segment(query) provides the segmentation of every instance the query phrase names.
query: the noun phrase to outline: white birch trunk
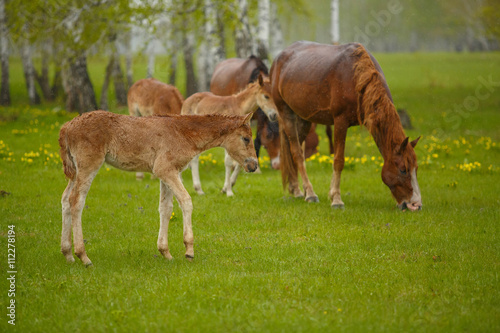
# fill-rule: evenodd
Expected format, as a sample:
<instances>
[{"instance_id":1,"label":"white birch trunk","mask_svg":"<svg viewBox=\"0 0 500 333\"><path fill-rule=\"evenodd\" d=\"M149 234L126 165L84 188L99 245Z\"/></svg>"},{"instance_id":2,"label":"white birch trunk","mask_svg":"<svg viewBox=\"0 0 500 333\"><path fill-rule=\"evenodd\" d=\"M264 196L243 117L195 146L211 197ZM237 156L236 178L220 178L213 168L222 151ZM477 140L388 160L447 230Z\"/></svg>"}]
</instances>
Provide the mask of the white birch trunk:
<instances>
[{"instance_id":1,"label":"white birch trunk","mask_svg":"<svg viewBox=\"0 0 500 333\"><path fill-rule=\"evenodd\" d=\"M252 53L252 35L250 30L250 26L248 18L248 0L237 0L238 8L238 14L237 12L238 21L236 24L235 32L236 50L237 56L240 58L245 58L249 57Z\"/></svg>"},{"instance_id":2,"label":"white birch trunk","mask_svg":"<svg viewBox=\"0 0 500 333\"><path fill-rule=\"evenodd\" d=\"M35 71L32 59L32 47L27 39L23 39L21 42L22 46L21 47L21 58L23 66L26 84L30 104L37 104L37 100L35 82Z\"/></svg>"},{"instance_id":3,"label":"white birch trunk","mask_svg":"<svg viewBox=\"0 0 500 333\"><path fill-rule=\"evenodd\" d=\"M331 0L331 38L332 44L337 45L338 45L340 41L339 20L339 0Z\"/></svg>"},{"instance_id":4,"label":"white birch trunk","mask_svg":"<svg viewBox=\"0 0 500 333\"><path fill-rule=\"evenodd\" d=\"M10 97L9 74L9 54L8 35L7 20L5 10L5 0L0 0L0 57L1 69L2 73L1 76L0 101L0 105L10 105Z\"/></svg>"},{"instance_id":5,"label":"white birch trunk","mask_svg":"<svg viewBox=\"0 0 500 333\"><path fill-rule=\"evenodd\" d=\"M217 30L217 19L216 2L211 0L205 0L205 38L204 47L202 47L199 57L199 63L202 67L198 69L199 77L198 79L199 83L199 89L202 91L208 91L210 86L210 80L216 65L218 63L222 60L221 42Z\"/></svg>"},{"instance_id":6,"label":"white birch trunk","mask_svg":"<svg viewBox=\"0 0 500 333\"><path fill-rule=\"evenodd\" d=\"M258 0L258 20L257 45L257 50L256 55L260 58L268 65L269 45L270 18L270 0Z\"/></svg>"},{"instance_id":7,"label":"white birch trunk","mask_svg":"<svg viewBox=\"0 0 500 333\"><path fill-rule=\"evenodd\" d=\"M270 53L273 60L284 48L284 40L281 26L278 18L277 11L277 7L275 3L271 3L271 12L272 16L271 22L271 26L273 33L271 37Z\"/></svg>"},{"instance_id":8,"label":"white birch trunk","mask_svg":"<svg viewBox=\"0 0 500 333\"><path fill-rule=\"evenodd\" d=\"M155 62L155 52L154 41L153 41L149 43L147 55L148 54L147 74L147 78L151 78L154 76Z\"/></svg>"}]
</instances>

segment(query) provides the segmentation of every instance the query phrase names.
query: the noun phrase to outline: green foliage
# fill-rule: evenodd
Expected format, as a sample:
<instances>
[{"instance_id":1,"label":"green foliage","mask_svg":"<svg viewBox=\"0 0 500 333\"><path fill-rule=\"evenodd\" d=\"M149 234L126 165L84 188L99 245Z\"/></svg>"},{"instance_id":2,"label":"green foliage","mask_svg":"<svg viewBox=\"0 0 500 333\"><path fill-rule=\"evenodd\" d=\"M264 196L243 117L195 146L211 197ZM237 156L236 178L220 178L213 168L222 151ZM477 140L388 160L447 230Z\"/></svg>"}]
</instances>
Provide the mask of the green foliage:
<instances>
[{"instance_id":1,"label":"green foliage","mask_svg":"<svg viewBox=\"0 0 500 333\"><path fill-rule=\"evenodd\" d=\"M58 157L57 137L60 126L75 115L50 107L39 109L17 105L0 111L0 205L1 263L7 263L7 225L16 225L16 328L20 331L38 332L59 331L166 331L227 332L231 331L352 332L426 332L499 331L498 264L500 260L499 228L500 134L500 94L492 93L458 125L447 121L455 105L462 105L468 96L475 96L481 77L500 81L500 54L393 54L376 56L383 67L396 104L407 109L415 128L406 132L413 138L422 135L416 151L419 159L419 179L424 205L422 212L400 212L380 178L380 155L366 129L350 128L346 144L347 165L341 179L345 210L331 210L327 197L332 172L324 128L319 125L320 155L305 163L321 203L310 204L283 194L279 172L271 170L264 156L262 175L242 174L234 188L236 196L230 199L219 193L223 183L223 150L215 149L205 153L200 170L206 196L195 195L189 170L183 173L184 182L194 201L195 261L189 262L183 258L182 213L176 203L169 231L169 243L174 260L166 262L155 249L158 226L158 181L148 178L139 183L133 174L103 166L91 187L83 214L83 230L87 251L95 266L86 268L79 262L67 265L59 249L61 227L60 198L66 184ZM0 281L0 307L6 309L8 287L4 269ZM5 316L0 323L0 331L11 329ZM97 67L93 59L89 68Z\"/></svg>"}]
</instances>

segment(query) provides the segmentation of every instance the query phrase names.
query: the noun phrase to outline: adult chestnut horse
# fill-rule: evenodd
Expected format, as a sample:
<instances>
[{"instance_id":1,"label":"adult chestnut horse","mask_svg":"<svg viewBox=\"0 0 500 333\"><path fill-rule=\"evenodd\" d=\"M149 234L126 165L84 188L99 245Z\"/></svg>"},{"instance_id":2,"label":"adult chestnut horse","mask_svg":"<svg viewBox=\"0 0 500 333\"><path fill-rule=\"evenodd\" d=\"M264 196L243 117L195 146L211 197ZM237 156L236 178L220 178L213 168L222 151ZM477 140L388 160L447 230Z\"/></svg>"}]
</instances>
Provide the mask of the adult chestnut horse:
<instances>
[{"instance_id":1,"label":"adult chestnut horse","mask_svg":"<svg viewBox=\"0 0 500 333\"><path fill-rule=\"evenodd\" d=\"M312 122L334 126L334 171L329 192L332 207L344 207L340 193L340 181L344 163L344 151L347 128L357 125L364 125L371 134L384 160L382 171L382 180L389 188L398 205L402 209L418 210L422 207L421 197L417 179L417 159L414 148L419 139L410 142L405 135L382 70L375 58L360 44L354 43L336 46L307 42L296 42L281 52L270 67L273 98L280 114L281 166L283 186L289 185L289 191L296 197L305 196L299 188L298 177L299 172L302 179L306 201L319 201L308 178L300 144L308 132Z\"/></svg>"},{"instance_id":2,"label":"adult chestnut horse","mask_svg":"<svg viewBox=\"0 0 500 333\"><path fill-rule=\"evenodd\" d=\"M256 81L260 74L264 79L268 79L268 68L260 59L252 55L248 58L233 58L227 59L217 64L211 79L210 90L213 94L221 96L228 96L233 95L246 88L248 84ZM258 109L253 119L257 119L257 134L254 143L258 158L261 145L265 147L271 160L271 164L274 169L279 169L279 135L277 118L269 119L262 110Z\"/></svg>"}]
</instances>

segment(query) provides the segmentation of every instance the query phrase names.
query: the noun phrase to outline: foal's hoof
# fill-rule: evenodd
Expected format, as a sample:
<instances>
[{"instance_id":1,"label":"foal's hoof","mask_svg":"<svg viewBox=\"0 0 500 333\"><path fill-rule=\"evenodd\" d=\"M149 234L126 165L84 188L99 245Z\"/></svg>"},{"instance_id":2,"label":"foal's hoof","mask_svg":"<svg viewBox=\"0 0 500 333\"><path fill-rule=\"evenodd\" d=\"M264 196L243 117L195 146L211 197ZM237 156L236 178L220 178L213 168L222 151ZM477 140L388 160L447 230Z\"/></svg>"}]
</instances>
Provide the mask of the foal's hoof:
<instances>
[{"instance_id":1,"label":"foal's hoof","mask_svg":"<svg viewBox=\"0 0 500 333\"><path fill-rule=\"evenodd\" d=\"M185 254L186 259L191 262L193 261L194 257L194 256L187 254Z\"/></svg>"},{"instance_id":2,"label":"foal's hoof","mask_svg":"<svg viewBox=\"0 0 500 333\"><path fill-rule=\"evenodd\" d=\"M334 209L339 209L344 210L345 208L344 204L333 204L330 206Z\"/></svg>"},{"instance_id":3,"label":"foal's hoof","mask_svg":"<svg viewBox=\"0 0 500 333\"><path fill-rule=\"evenodd\" d=\"M89 261L90 262L85 263L85 267L88 268L93 266L93 263Z\"/></svg>"},{"instance_id":4,"label":"foal's hoof","mask_svg":"<svg viewBox=\"0 0 500 333\"><path fill-rule=\"evenodd\" d=\"M313 203L319 202L319 198L315 195L314 196L310 196L305 199L306 202L315 202Z\"/></svg>"}]
</instances>

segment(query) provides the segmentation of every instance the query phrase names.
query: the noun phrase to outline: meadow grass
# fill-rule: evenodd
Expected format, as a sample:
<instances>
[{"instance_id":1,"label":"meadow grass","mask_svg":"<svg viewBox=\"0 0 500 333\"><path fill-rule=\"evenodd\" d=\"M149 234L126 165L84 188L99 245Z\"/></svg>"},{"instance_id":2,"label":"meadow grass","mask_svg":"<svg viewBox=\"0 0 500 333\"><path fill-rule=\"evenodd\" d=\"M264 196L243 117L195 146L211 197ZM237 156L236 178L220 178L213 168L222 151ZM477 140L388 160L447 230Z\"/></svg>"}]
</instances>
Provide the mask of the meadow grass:
<instances>
[{"instance_id":1,"label":"meadow grass","mask_svg":"<svg viewBox=\"0 0 500 333\"><path fill-rule=\"evenodd\" d=\"M341 187L346 210L331 210L327 196L332 172L323 125L318 127L320 153L307 160L308 173L321 202L315 205L290 197L282 190L280 173L271 169L263 151L262 175L242 174L234 189L236 196L230 199L220 193L224 177L222 149L213 149L203 154L200 170L205 196L195 195L189 170L183 173L184 182L194 201L195 260L191 263L183 258L182 213L176 203L169 230L169 245L174 259L166 262L157 250L159 180L136 181L134 174L103 166L90 189L83 215L83 229L87 252L94 265L87 269L78 261L68 265L60 252L61 213L60 198L66 184L59 159L57 139L60 126L75 116L51 105L35 108L17 104L0 112L0 190L11 193L0 195L1 275L0 289L1 331L14 330L22 332L194 331L201 332L252 331L335 332L348 331L403 332L498 331L500 327L499 262L499 222L500 141L500 95L497 88L474 109L456 118L455 105L462 105L469 95L474 97L483 77L500 83L500 53L482 54L401 54L377 55L391 88L396 105L407 109L413 119L414 129L405 131L413 138L423 135L416 149L419 160L419 178L424 208L414 213L399 211L380 177L381 157L366 129L350 128L346 145L347 160ZM7 233L9 225L16 225L16 327L7 324ZM99 86L99 70L92 66L91 74ZM17 100L22 100L22 87L13 90Z\"/></svg>"}]
</instances>

